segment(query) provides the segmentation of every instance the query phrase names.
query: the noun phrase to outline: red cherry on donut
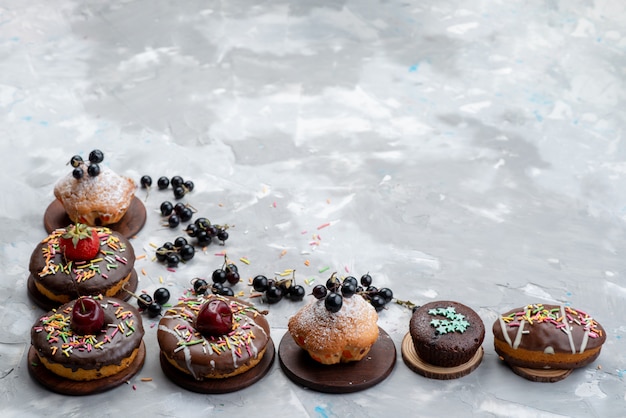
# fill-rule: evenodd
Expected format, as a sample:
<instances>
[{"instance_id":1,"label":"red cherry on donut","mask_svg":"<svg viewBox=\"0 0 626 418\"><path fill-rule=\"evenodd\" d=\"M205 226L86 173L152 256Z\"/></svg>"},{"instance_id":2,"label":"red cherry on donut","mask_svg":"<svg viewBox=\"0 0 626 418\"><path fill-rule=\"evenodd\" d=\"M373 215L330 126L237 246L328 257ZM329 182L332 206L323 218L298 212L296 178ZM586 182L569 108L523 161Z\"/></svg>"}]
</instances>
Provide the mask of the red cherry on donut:
<instances>
[{"instance_id":1,"label":"red cherry on donut","mask_svg":"<svg viewBox=\"0 0 626 418\"><path fill-rule=\"evenodd\" d=\"M74 304L71 314L70 325L73 331L82 335L88 335L95 334L102 329L105 320L104 315L104 311L99 302L91 298L81 297Z\"/></svg>"},{"instance_id":2,"label":"red cherry on donut","mask_svg":"<svg viewBox=\"0 0 626 418\"><path fill-rule=\"evenodd\" d=\"M196 319L195 328L202 334L206 336L218 336L226 334L232 330L233 323L232 312L229 306L225 301L217 299L213 299L202 305Z\"/></svg>"}]
</instances>

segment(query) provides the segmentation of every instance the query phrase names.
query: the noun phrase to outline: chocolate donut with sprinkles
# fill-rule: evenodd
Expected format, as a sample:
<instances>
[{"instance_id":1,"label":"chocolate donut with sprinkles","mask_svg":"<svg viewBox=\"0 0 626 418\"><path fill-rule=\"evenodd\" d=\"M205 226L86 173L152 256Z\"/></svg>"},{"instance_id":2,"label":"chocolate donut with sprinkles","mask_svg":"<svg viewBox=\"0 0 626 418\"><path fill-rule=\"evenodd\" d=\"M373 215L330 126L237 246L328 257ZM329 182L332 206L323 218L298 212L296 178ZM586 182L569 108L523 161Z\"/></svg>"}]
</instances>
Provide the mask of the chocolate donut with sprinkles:
<instances>
[{"instance_id":1,"label":"chocolate donut with sprinkles","mask_svg":"<svg viewBox=\"0 0 626 418\"><path fill-rule=\"evenodd\" d=\"M77 299L52 310L39 318L31 328L31 343L38 358L38 367L44 367L57 376L74 381L94 381L124 372L138 357L144 333L141 316L130 304L117 299L97 296ZM89 329L76 325L75 311L82 309L92 311L85 312ZM96 319L87 317L96 309L101 322L96 324Z\"/></svg>"},{"instance_id":2,"label":"chocolate donut with sprinkles","mask_svg":"<svg viewBox=\"0 0 626 418\"><path fill-rule=\"evenodd\" d=\"M106 227L89 227L77 223L54 231L37 245L30 258L29 269L36 289L44 296L57 305L66 303L81 296L101 294L106 297L113 297L122 293L124 287L130 280L135 261L135 255L132 245L124 236ZM90 245L95 247L93 252L85 257L78 257L75 253ZM94 240L93 244L82 244L90 239ZM71 244L72 240L77 241L75 245Z\"/></svg>"},{"instance_id":3,"label":"chocolate donut with sprinkles","mask_svg":"<svg viewBox=\"0 0 626 418\"><path fill-rule=\"evenodd\" d=\"M250 304L234 297L209 294L181 298L178 304L165 311L158 325L157 338L162 354L168 362L180 371L198 381L231 377L244 373L257 365L266 353L266 348L270 338L270 327L263 313Z\"/></svg>"},{"instance_id":4,"label":"chocolate donut with sprinkles","mask_svg":"<svg viewBox=\"0 0 626 418\"><path fill-rule=\"evenodd\" d=\"M568 306L554 305L532 304L521 308L517 308L503 314L494 322L493 329L495 350L504 361L513 366L535 369L571 369L583 367L589 364L599 356L602 346L606 339L606 334L602 326L586 312Z\"/></svg>"}]
</instances>

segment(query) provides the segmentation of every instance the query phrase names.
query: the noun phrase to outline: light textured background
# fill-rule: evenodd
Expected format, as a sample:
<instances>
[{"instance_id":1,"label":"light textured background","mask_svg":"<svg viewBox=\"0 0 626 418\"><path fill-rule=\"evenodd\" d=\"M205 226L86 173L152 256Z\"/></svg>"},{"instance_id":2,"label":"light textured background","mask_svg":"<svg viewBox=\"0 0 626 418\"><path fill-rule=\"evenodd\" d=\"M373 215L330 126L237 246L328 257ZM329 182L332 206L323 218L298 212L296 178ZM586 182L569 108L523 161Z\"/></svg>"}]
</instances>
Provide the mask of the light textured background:
<instances>
[{"instance_id":1,"label":"light textured background","mask_svg":"<svg viewBox=\"0 0 626 418\"><path fill-rule=\"evenodd\" d=\"M309 1L35 1L0 0L0 154L3 158L0 210L0 408L3 416L181 416L213 414L227 416L468 416L626 416L625 266L626 174L624 128L626 109L626 4L620 0L560 1L385 1L381 0ZM215 222L235 225L225 249L232 259L248 258L251 264L238 263L245 278L295 268L299 279L325 280L331 270L359 275L370 271L376 285L391 287L399 298L419 303L450 298L474 307L488 328L483 364L468 377L452 381L428 380L410 371L399 357L391 377L368 391L346 395L325 395L301 388L287 379L276 362L270 374L256 385L236 393L212 396L190 393L170 383L159 370L154 321L146 318L148 358L142 371L130 383L105 394L79 398L56 395L33 383L25 368L30 326L41 312L26 296L27 263L35 244L45 236L42 219L57 179L68 172L67 161L76 152L85 155L94 148L102 149L109 167L138 181L140 175L180 175L195 182L196 190L185 200ZM499 363L492 346L491 325L500 312L532 302L567 302L594 315L609 335L599 360L557 384L540 384L521 379ZM221 263L216 245L173 273L152 260L153 247L182 234L162 227L156 208L172 193L137 191L149 211L148 223L132 242L137 252L148 256L137 264L143 289L152 292L162 279L176 297L195 276L206 276ZM399 351L411 312L395 304L381 314L379 323L392 337ZM269 321L277 344L298 304L285 301L270 307Z\"/></svg>"}]
</instances>

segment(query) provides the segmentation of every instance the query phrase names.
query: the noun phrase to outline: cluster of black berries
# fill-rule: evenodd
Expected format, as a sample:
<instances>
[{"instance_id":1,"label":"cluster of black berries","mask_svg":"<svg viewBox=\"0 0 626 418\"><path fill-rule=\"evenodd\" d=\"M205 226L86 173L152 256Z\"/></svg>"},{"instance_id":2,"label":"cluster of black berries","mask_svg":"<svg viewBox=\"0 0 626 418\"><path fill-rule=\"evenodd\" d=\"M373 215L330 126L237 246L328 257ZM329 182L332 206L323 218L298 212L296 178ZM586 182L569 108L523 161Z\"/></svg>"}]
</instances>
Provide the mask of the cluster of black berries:
<instances>
[{"instance_id":1,"label":"cluster of black berries","mask_svg":"<svg viewBox=\"0 0 626 418\"><path fill-rule=\"evenodd\" d=\"M98 176L101 171L99 164L104 160L104 155L102 151L96 149L91 151L88 158L89 162L87 166L87 172L89 176L94 177ZM72 174L75 179L79 179L83 178L84 174L84 170L81 166L85 163L80 155L75 155L70 159L69 164L74 168Z\"/></svg>"},{"instance_id":2,"label":"cluster of black berries","mask_svg":"<svg viewBox=\"0 0 626 418\"><path fill-rule=\"evenodd\" d=\"M226 230L230 227L227 225L222 225L212 224L206 217L200 217L186 227L185 232L191 237L195 238L198 246L205 247L209 245L214 238L218 239L223 246L225 242L229 238L229 234Z\"/></svg>"},{"instance_id":3,"label":"cluster of black berries","mask_svg":"<svg viewBox=\"0 0 626 418\"><path fill-rule=\"evenodd\" d=\"M194 291L198 296L206 293L209 291L214 294L225 296L234 296L234 292L231 286L235 285L240 282L240 277L237 266L233 263L229 262L226 258L223 266L213 271L211 278L213 284L209 285L205 279L199 278L195 278L192 282Z\"/></svg>"},{"instance_id":4,"label":"cluster of black berries","mask_svg":"<svg viewBox=\"0 0 626 418\"><path fill-rule=\"evenodd\" d=\"M293 301L301 301L304 297L306 293L304 287L301 285L295 283L295 278L290 278L279 280L269 279L263 275L258 275L252 280L252 285L255 291L263 293L263 297L266 302L270 304L277 303L285 297Z\"/></svg>"},{"instance_id":5,"label":"cluster of black berries","mask_svg":"<svg viewBox=\"0 0 626 418\"><path fill-rule=\"evenodd\" d=\"M364 274L360 279L360 284L355 277L351 276L345 277L342 281L333 273L326 283L326 285L318 285L314 287L312 293L315 298L320 299L325 298L325 306L328 311L333 312L338 312L341 308L343 304L343 298L349 298L356 294L358 294L365 298L379 313L387 304L393 300L393 292L388 288L383 288L379 289L372 285L372 277L368 274Z\"/></svg>"},{"instance_id":6,"label":"cluster of black berries","mask_svg":"<svg viewBox=\"0 0 626 418\"><path fill-rule=\"evenodd\" d=\"M195 211L190 205L179 202L174 205L169 201L163 201L160 206L160 211L162 216L167 218L167 225L171 228L176 228L182 222L187 222L191 220Z\"/></svg>"},{"instance_id":7,"label":"cluster of black berries","mask_svg":"<svg viewBox=\"0 0 626 418\"><path fill-rule=\"evenodd\" d=\"M159 177L157 181L157 186L159 190L164 190L168 188L171 184L175 198L180 199L190 192L194 189L194 183L189 180L185 181L181 176L177 175L170 179L164 176ZM141 187L147 189L151 188L152 182L152 178L148 175L143 175L140 180Z\"/></svg>"},{"instance_id":8,"label":"cluster of black berries","mask_svg":"<svg viewBox=\"0 0 626 418\"><path fill-rule=\"evenodd\" d=\"M185 262L191 260L195 254L195 249L193 245L188 243L187 239L183 237L178 237L172 242L166 242L156 250L156 256L157 260L164 263L169 267L173 268L177 267L180 262Z\"/></svg>"},{"instance_id":9,"label":"cluster of black berries","mask_svg":"<svg viewBox=\"0 0 626 418\"><path fill-rule=\"evenodd\" d=\"M170 293L167 288L162 287L155 290L152 297L146 293L142 293L138 295L127 291L129 293L137 299L137 304L141 312L147 312L148 316L152 318L159 316L162 312L162 307L169 301L170 297Z\"/></svg>"}]
</instances>

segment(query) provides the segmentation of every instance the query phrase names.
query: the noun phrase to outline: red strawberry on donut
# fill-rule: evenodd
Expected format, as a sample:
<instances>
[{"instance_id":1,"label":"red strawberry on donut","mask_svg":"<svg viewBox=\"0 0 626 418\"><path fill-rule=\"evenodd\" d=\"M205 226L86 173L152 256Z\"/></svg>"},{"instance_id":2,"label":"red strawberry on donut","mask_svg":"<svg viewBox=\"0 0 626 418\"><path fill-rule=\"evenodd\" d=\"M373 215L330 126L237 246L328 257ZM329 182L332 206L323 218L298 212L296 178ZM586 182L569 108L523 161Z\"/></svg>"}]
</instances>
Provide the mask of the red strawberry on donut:
<instances>
[{"instance_id":1,"label":"red strawberry on donut","mask_svg":"<svg viewBox=\"0 0 626 418\"><path fill-rule=\"evenodd\" d=\"M96 229L83 224L77 223L77 224L68 226L65 233L59 239L59 247L67 260L78 261L86 261L95 258L100 249L100 243Z\"/></svg>"}]
</instances>

